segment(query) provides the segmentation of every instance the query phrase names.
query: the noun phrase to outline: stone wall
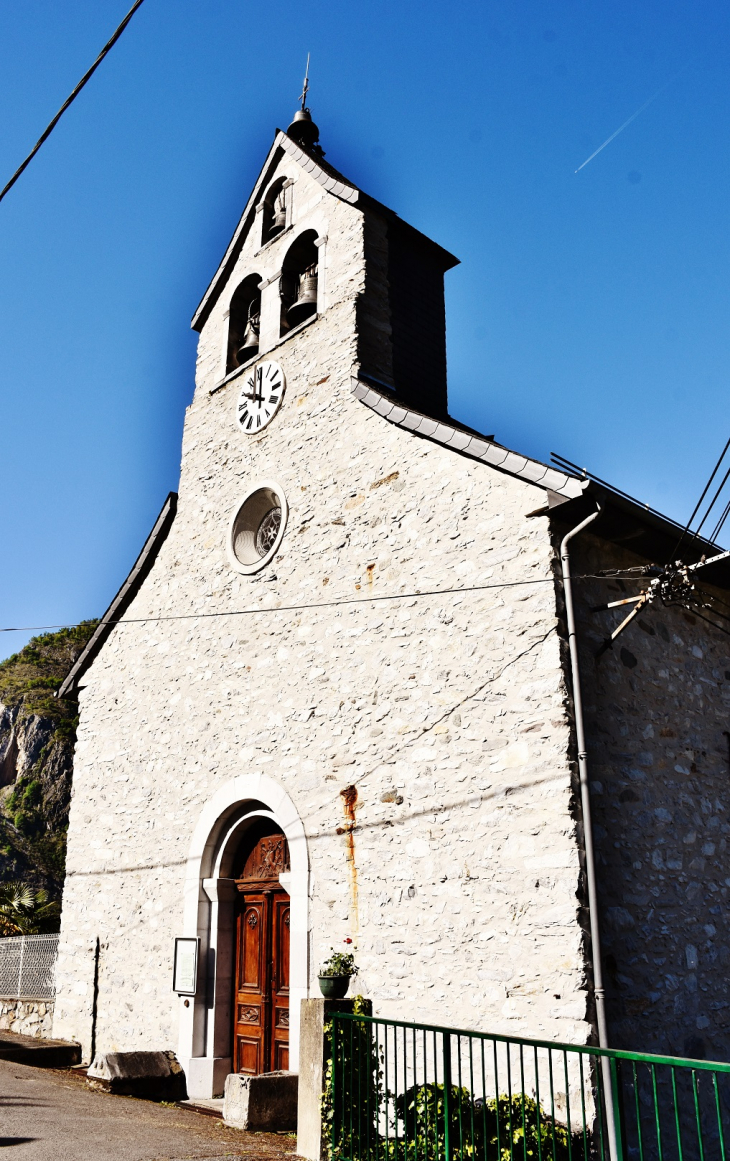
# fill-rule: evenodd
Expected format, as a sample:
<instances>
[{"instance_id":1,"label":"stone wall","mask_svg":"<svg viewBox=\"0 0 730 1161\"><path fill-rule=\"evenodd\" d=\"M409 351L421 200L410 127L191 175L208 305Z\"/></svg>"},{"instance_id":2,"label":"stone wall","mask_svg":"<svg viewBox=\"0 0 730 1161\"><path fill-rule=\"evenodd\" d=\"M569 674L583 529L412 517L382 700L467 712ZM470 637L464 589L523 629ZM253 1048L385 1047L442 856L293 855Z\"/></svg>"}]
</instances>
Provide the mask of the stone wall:
<instances>
[{"instance_id":1,"label":"stone wall","mask_svg":"<svg viewBox=\"0 0 730 1161\"><path fill-rule=\"evenodd\" d=\"M175 1048L182 1008L171 990L173 939L184 932L182 886L193 829L216 792L240 774L265 774L290 796L306 833L309 864L306 974L315 990L317 964L350 937L362 970L358 985L381 1014L583 1042L591 1033L579 905L580 865L566 692L560 660L551 542L545 517L527 519L545 495L539 490L388 424L351 396L351 372L357 364L356 302L364 287L362 216L301 174L293 203L327 232L326 309L318 320L274 349L288 379L284 406L264 434L248 439L234 428L236 381L216 393L226 332L224 294L201 334L196 395L187 413L177 518L153 570L127 614L131 618L186 615L192 619L136 623L116 628L85 679L77 748L58 974L56 1033L89 1043L94 940L100 937L97 1049ZM268 568L251 578L232 572L224 549L228 525L240 497L259 479L275 479L286 491L291 513L281 549ZM242 277L254 261L245 246L236 271ZM488 584L487 590L425 594ZM232 615L205 619L194 615L227 610Z\"/></svg>"},{"instance_id":2,"label":"stone wall","mask_svg":"<svg viewBox=\"0 0 730 1161\"><path fill-rule=\"evenodd\" d=\"M728 737L730 726L730 638L682 610L657 606L646 609L597 662L594 655L604 637L628 611L592 614L590 607L640 591L635 583L586 580L576 581L576 607L582 639L581 659L599 879L603 948L611 1042L614 1046L723 1060L730 1060L730 929L726 920L730 881L730 779ZM643 563L638 558L586 534L573 544L573 569L576 574Z\"/></svg>"},{"instance_id":3,"label":"stone wall","mask_svg":"<svg viewBox=\"0 0 730 1161\"><path fill-rule=\"evenodd\" d=\"M50 1038L52 1033L54 1005L53 1001L23 1000L0 997L0 1030L7 1031L37 1038Z\"/></svg>"}]
</instances>

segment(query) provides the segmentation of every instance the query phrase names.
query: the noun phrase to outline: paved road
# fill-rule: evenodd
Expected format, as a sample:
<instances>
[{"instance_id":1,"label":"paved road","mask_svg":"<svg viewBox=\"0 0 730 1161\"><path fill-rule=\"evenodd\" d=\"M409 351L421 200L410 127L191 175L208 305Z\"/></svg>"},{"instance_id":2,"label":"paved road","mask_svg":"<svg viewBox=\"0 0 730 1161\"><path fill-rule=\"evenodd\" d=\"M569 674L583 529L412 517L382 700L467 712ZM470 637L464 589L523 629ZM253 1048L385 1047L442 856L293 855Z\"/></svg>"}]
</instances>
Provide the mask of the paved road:
<instances>
[{"instance_id":1,"label":"paved road","mask_svg":"<svg viewBox=\"0 0 730 1161\"><path fill-rule=\"evenodd\" d=\"M197 1158L233 1161L242 1157L249 1161L287 1161L294 1156L295 1138L287 1135L243 1133L224 1125L220 1120L188 1110L162 1107L153 1103L90 1091L78 1074L0 1062L0 1150L7 1150L2 1157L19 1161L186 1161Z\"/></svg>"}]
</instances>

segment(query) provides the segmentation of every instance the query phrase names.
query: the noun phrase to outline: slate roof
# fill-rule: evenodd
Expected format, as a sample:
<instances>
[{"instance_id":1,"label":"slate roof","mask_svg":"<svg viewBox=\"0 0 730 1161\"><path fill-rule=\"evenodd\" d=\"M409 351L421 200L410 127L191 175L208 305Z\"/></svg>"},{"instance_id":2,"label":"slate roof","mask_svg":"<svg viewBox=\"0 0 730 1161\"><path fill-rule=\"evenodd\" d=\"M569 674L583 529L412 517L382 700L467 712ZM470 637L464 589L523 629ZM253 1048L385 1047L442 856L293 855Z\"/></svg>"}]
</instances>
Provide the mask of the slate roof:
<instances>
[{"instance_id":1,"label":"slate roof","mask_svg":"<svg viewBox=\"0 0 730 1161\"><path fill-rule=\"evenodd\" d=\"M356 398L387 420L407 430L488 464L508 474L545 488L566 499L574 498L582 495L583 485L581 481L540 462L510 450L495 442L454 424L434 419L403 405L360 378L353 381L352 391Z\"/></svg>"},{"instance_id":2,"label":"slate roof","mask_svg":"<svg viewBox=\"0 0 730 1161\"><path fill-rule=\"evenodd\" d=\"M591 533L634 552L648 561L663 564L671 560L682 529L678 523L605 482L588 476L580 477L560 470L507 448L452 420L438 420L403 405L388 392L380 389L365 375L353 378L352 393L365 405L388 421L418 436L438 443L470 458L479 460L499 471L545 489L546 503L531 515L550 515L551 519L566 528L575 526L600 503L603 514L591 529ZM683 542L682 556L685 563L694 563L703 557L715 555L719 550L707 540L699 538ZM724 561L708 567L703 576L704 582L730 589L730 562Z\"/></svg>"}]
</instances>

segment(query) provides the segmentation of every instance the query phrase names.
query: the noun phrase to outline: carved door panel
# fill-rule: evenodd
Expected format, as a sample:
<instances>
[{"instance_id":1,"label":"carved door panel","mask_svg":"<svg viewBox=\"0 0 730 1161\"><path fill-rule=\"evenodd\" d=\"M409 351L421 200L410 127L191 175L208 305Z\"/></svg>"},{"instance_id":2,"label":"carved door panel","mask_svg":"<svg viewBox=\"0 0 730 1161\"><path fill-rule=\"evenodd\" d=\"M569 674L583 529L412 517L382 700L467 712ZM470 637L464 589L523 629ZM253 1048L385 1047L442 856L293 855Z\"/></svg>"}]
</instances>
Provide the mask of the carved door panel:
<instances>
[{"instance_id":1,"label":"carved door panel","mask_svg":"<svg viewBox=\"0 0 730 1161\"><path fill-rule=\"evenodd\" d=\"M268 972L267 931L269 924L269 900L264 893L248 893L241 899L238 911L236 938L236 962L234 986L234 1071L255 1076L267 1069L265 1064L268 1016L266 1000Z\"/></svg>"},{"instance_id":2,"label":"carved door panel","mask_svg":"<svg viewBox=\"0 0 730 1161\"><path fill-rule=\"evenodd\" d=\"M272 903L272 987L271 1066L272 1070L289 1070L289 994L290 900L286 894L274 896Z\"/></svg>"},{"instance_id":3,"label":"carved door panel","mask_svg":"<svg viewBox=\"0 0 730 1161\"><path fill-rule=\"evenodd\" d=\"M279 882L279 875L289 871L289 852L285 835L269 820L263 819L250 828L233 869L238 892L234 989L233 1063L234 1071L250 1075L288 1068L289 1014L289 896Z\"/></svg>"}]
</instances>

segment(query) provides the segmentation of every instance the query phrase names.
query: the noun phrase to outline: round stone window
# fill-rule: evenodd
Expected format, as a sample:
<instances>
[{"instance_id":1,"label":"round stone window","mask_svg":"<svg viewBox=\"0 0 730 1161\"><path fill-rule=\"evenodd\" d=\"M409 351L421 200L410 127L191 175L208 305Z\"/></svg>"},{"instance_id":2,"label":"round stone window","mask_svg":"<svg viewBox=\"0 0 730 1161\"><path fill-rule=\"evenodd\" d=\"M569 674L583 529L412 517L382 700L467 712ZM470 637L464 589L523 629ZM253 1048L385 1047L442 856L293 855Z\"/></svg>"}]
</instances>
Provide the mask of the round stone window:
<instances>
[{"instance_id":1,"label":"round stone window","mask_svg":"<svg viewBox=\"0 0 730 1161\"><path fill-rule=\"evenodd\" d=\"M234 569L244 574L253 574L266 566L277 551L284 534L288 513L288 506L283 491L279 485L273 482L263 482L255 487L244 497L231 522L227 546L229 559Z\"/></svg>"}]
</instances>

